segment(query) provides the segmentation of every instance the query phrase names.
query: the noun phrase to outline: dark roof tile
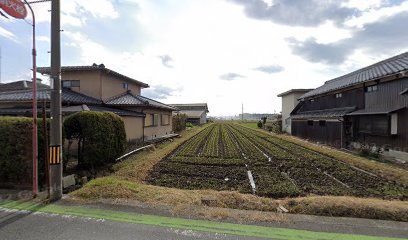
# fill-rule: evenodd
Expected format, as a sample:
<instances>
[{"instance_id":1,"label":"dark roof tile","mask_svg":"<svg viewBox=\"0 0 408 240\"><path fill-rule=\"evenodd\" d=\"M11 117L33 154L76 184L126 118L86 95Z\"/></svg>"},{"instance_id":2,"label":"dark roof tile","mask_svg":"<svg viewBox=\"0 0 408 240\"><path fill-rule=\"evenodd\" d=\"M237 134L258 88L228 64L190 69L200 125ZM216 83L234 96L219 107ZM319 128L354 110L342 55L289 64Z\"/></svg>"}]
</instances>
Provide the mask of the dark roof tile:
<instances>
[{"instance_id":1,"label":"dark roof tile","mask_svg":"<svg viewBox=\"0 0 408 240\"><path fill-rule=\"evenodd\" d=\"M125 93L107 100L104 104L115 106L130 106L149 107L158 108L162 109L171 110L173 111L178 109L171 106L165 104L146 97L144 97L140 95L133 95L130 91L125 92Z\"/></svg>"},{"instance_id":2,"label":"dark roof tile","mask_svg":"<svg viewBox=\"0 0 408 240\"><path fill-rule=\"evenodd\" d=\"M296 114L291 115L292 120L293 119L313 119L318 118L316 119L329 118L337 118L342 117L356 109L356 107L346 107L344 108L337 108L331 109L317 110L311 111L299 112Z\"/></svg>"},{"instance_id":3,"label":"dark roof tile","mask_svg":"<svg viewBox=\"0 0 408 240\"><path fill-rule=\"evenodd\" d=\"M68 104L102 104L102 101L68 89L62 89L62 102ZM32 90L19 90L21 91L16 91L0 92L0 102L26 102L32 100ZM51 89L38 89L36 97L38 101L44 101L42 100L50 101Z\"/></svg>"},{"instance_id":4,"label":"dark roof tile","mask_svg":"<svg viewBox=\"0 0 408 240\"><path fill-rule=\"evenodd\" d=\"M17 81L5 83L0 85L0 92L11 91L23 90L32 89L33 85L32 81L22 80L21 81ZM42 84L39 80L37 83L37 89L48 89L50 88L48 85Z\"/></svg>"},{"instance_id":5,"label":"dark roof tile","mask_svg":"<svg viewBox=\"0 0 408 240\"><path fill-rule=\"evenodd\" d=\"M337 90L343 88L348 87L362 83L389 76L404 71L408 71L408 52L404 53L382 61L361 69L331 80L325 82L325 84L313 90L308 92L301 96L301 98L306 98L326 93Z\"/></svg>"}]
</instances>

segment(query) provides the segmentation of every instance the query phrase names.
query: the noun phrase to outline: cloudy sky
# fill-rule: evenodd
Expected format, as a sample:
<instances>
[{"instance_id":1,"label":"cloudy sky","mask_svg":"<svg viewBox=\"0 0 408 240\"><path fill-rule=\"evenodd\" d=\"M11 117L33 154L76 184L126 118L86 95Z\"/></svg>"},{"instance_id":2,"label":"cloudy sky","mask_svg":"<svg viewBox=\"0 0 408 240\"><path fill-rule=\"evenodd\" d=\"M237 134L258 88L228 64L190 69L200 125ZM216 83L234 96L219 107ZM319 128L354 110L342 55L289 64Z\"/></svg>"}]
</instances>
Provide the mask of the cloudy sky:
<instances>
[{"instance_id":1,"label":"cloudy sky","mask_svg":"<svg viewBox=\"0 0 408 240\"><path fill-rule=\"evenodd\" d=\"M281 111L281 100L275 95L293 88L314 88L331 79L408 50L408 1L388 0L352 0L346 1L296 0L61 0L62 44L62 65L87 65L104 63L107 67L149 84L152 88L143 90L142 94L166 103L185 103L208 102L211 116L239 114L243 102L245 112L272 113ZM5 82L30 78L31 58L31 17L25 20L7 19L0 16L1 81ZM38 66L50 66L50 3L41 3L34 6L37 22Z\"/></svg>"}]
</instances>

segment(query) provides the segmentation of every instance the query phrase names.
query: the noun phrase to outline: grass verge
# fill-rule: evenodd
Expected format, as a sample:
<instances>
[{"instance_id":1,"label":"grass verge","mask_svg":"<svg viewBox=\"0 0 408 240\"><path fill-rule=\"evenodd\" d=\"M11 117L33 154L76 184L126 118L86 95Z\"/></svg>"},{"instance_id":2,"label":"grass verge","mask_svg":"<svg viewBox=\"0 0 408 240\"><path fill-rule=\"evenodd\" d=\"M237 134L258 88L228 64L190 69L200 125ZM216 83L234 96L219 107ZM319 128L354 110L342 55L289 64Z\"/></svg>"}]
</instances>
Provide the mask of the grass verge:
<instances>
[{"instance_id":1,"label":"grass verge","mask_svg":"<svg viewBox=\"0 0 408 240\"><path fill-rule=\"evenodd\" d=\"M402 221L408 221L408 201L389 201L380 199L332 196L313 196L297 198L279 199L264 198L252 195L229 191L199 190L186 190L148 185L143 181L148 175L153 166L184 142L207 126L194 128L183 133L183 137L176 139L172 142L158 145L154 151L145 151L135 155L124 161L115 165L114 172L111 176L94 179L80 189L70 194L73 199L85 201L99 201L103 199L114 199L135 200L153 207L162 207L169 208L175 213L184 213L188 212L205 218L216 219L232 218L247 221L282 221L281 215L275 213L278 206L283 205L290 213L294 213L329 216L355 217ZM362 161L365 159L331 149L315 145L295 139L292 142L312 149L334 157L349 158L353 157L350 163L361 163L357 167L367 169ZM380 171L384 174L391 170L393 178L403 181L403 177L394 169L376 162L368 164L374 172ZM227 209L255 210L262 211L255 214L241 215ZM212 199L212 205L208 206L202 202L203 197ZM278 136L286 140L287 136Z\"/></svg>"}]
</instances>

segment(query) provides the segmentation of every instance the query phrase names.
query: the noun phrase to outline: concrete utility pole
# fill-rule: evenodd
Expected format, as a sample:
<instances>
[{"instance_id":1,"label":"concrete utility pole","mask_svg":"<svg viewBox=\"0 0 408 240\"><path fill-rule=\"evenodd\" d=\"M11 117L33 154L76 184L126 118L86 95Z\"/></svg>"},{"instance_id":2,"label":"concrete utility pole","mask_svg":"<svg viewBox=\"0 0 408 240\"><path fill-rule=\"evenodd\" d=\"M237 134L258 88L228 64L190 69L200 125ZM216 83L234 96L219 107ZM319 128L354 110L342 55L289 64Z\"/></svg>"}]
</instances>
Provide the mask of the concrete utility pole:
<instances>
[{"instance_id":1,"label":"concrete utility pole","mask_svg":"<svg viewBox=\"0 0 408 240\"><path fill-rule=\"evenodd\" d=\"M61 119L62 121L61 106L61 63L60 50L60 0L52 0L51 3L51 71L50 76L53 83L53 88L51 92L51 114L50 137L50 175L49 173L50 181L50 200L55 201L61 199L62 195L62 146L61 148L62 140L62 126Z\"/></svg>"},{"instance_id":2,"label":"concrete utility pole","mask_svg":"<svg viewBox=\"0 0 408 240\"><path fill-rule=\"evenodd\" d=\"M242 122L244 119L244 111L243 102L242 105Z\"/></svg>"}]
</instances>

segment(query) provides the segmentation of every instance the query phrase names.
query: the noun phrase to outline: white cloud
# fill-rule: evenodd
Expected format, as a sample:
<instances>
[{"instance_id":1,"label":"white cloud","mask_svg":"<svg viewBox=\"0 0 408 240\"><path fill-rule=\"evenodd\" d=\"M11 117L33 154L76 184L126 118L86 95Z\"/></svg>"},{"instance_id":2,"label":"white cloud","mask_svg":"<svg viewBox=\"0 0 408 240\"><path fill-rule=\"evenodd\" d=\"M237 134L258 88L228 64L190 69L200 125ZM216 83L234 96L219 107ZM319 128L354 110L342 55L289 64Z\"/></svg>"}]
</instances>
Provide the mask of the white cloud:
<instances>
[{"instance_id":1,"label":"white cloud","mask_svg":"<svg viewBox=\"0 0 408 240\"><path fill-rule=\"evenodd\" d=\"M50 37L46 36L36 36L36 40L38 41L47 42L45 43L50 43Z\"/></svg>"},{"instance_id":2,"label":"white cloud","mask_svg":"<svg viewBox=\"0 0 408 240\"><path fill-rule=\"evenodd\" d=\"M18 42L15 35L11 32L7 30L0 26L0 36L4 37L15 42Z\"/></svg>"},{"instance_id":3,"label":"white cloud","mask_svg":"<svg viewBox=\"0 0 408 240\"><path fill-rule=\"evenodd\" d=\"M246 112L279 112L281 107L280 99L275 95L292 88L306 88L317 87L325 81L385 58L402 48L395 47L383 52L366 50L367 46L376 46L377 39L373 36L368 40L367 34L357 33L373 29L367 32L386 31L377 28L382 22L408 10L408 1L392 6L389 1L375 0L360 1L356 0L345 1L336 11L344 7L358 9L358 14L353 14L354 18L319 18L317 24L302 25L278 24L269 19L249 18L243 10L243 5L233 3L245 1L193 0L163 0L159 1L143 0L63 0L61 4L61 16L63 32L63 63L69 65L87 65L104 63L107 67L153 86L146 94L160 97L162 102L173 103L206 102L210 105L210 115L228 115L240 113L242 102ZM344 46L341 42L354 42L358 40L361 44L347 46L342 50L349 50L334 67L320 62L312 63L293 53L287 39L293 39L292 43L308 43L313 45ZM36 5L40 23L49 21L50 3ZM47 52L49 47L47 35L50 26L42 23L40 31L39 44ZM10 28L0 29L0 35L19 39L26 35L18 34ZM237 77L232 81L222 81L220 77L229 73L234 73L244 77ZM42 65L49 64L49 57L44 53ZM271 6L274 1L264 0L267 6ZM388 37L384 35L381 42L387 42ZM332 11L328 6L323 13ZM163 66L163 63L170 64L171 68ZM341 19L348 19L344 25ZM368 25L375 22L376 26ZM10 23L3 23L8 27Z\"/></svg>"},{"instance_id":4,"label":"white cloud","mask_svg":"<svg viewBox=\"0 0 408 240\"><path fill-rule=\"evenodd\" d=\"M404 1L406 2L403 2L399 5L390 6L381 8L369 8L361 14L361 16L351 18L351 19L345 22L345 25L350 27L354 27L361 28L366 24L372 23L380 20L406 11L408 15L408 1ZM359 2L363 3L366 1L360 1Z\"/></svg>"}]
</instances>

